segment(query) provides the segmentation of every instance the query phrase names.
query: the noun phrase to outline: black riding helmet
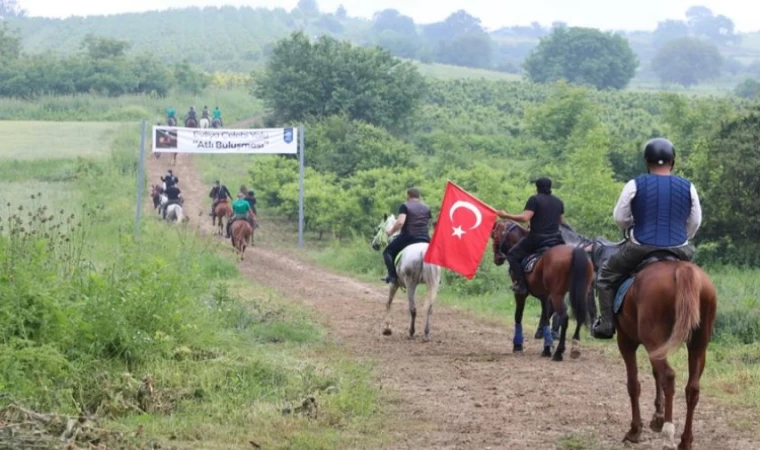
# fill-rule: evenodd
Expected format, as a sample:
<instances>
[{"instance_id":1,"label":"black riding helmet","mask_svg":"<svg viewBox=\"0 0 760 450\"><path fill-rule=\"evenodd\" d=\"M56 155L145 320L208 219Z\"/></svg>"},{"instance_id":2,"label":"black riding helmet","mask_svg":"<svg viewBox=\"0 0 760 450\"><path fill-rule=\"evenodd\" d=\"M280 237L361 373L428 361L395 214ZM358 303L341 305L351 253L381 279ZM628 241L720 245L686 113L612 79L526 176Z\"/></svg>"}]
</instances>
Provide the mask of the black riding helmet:
<instances>
[{"instance_id":1,"label":"black riding helmet","mask_svg":"<svg viewBox=\"0 0 760 450\"><path fill-rule=\"evenodd\" d=\"M647 142L645 146L644 155L645 160L649 163L661 166L667 163L674 163L676 152L674 145L668 139L662 138L654 138Z\"/></svg>"}]
</instances>

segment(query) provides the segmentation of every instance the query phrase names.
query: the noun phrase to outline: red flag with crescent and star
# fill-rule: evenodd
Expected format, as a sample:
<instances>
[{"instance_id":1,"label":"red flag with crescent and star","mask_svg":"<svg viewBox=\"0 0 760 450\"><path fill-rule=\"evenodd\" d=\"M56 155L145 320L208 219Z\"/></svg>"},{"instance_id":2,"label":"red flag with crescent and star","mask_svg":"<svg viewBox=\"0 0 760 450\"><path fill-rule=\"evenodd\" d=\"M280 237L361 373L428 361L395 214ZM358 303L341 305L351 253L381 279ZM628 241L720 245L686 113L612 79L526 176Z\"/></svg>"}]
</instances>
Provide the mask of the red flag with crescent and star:
<instances>
[{"instance_id":1,"label":"red flag with crescent and star","mask_svg":"<svg viewBox=\"0 0 760 450\"><path fill-rule=\"evenodd\" d=\"M490 238L490 234L497 217L496 211L452 182L448 181L443 199L438 222L435 227L434 233L424 258L425 262L438 265L449 269L469 279L473 278L478 268L486 247Z\"/></svg>"}]
</instances>

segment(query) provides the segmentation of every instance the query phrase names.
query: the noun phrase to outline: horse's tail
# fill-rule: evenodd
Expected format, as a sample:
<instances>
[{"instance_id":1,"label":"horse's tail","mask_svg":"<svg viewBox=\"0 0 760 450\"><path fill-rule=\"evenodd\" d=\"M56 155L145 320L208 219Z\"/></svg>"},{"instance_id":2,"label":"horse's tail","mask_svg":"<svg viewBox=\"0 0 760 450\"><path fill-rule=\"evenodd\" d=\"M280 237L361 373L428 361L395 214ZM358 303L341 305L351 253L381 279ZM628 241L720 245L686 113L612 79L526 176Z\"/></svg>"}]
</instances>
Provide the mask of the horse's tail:
<instances>
[{"instance_id":1,"label":"horse's tail","mask_svg":"<svg viewBox=\"0 0 760 450\"><path fill-rule=\"evenodd\" d=\"M649 357L654 360L661 360L666 358L669 351L677 347L682 343L690 339L692 331L700 326L700 296L702 288L701 276L695 265L679 263L676 267L674 276L675 282L675 322L669 339L660 347L649 353Z\"/></svg>"},{"instance_id":2,"label":"horse's tail","mask_svg":"<svg viewBox=\"0 0 760 450\"><path fill-rule=\"evenodd\" d=\"M439 288L441 275L441 271L440 266L433 264L424 262L424 258L426 251L420 251L420 259L422 267L422 277L430 296L434 299Z\"/></svg>"},{"instance_id":3,"label":"horse's tail","mask_svg":"<svg viewBox=\"0 0 760 450\"><path fill-rule=\"evenodd\" d=\"M588 323L587 300L587 293L589 282L589 273L588 269L589 261L588 257L582 248L576 246L572 251L570 271L570 303L572 307L576 321L580 323Z\"/></svg>"}]
</instances>

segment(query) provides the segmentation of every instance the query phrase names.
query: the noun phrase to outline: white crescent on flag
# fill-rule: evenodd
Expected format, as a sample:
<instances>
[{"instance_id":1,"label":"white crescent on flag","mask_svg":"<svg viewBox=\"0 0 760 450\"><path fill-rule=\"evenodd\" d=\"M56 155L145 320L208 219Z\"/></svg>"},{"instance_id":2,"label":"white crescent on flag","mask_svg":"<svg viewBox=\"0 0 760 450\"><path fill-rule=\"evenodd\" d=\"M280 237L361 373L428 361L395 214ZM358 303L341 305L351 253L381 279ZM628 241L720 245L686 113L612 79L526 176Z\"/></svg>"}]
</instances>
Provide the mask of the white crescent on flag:
<instances>
[{"instance_id":1,"label":"white crescent on flag","mask_svg":"<svg viewBox=\"0 0 760 450\"><path fill-rule=\"evenodd\" d=\"M452 206L449 211L450 221L451 219L453 223L453 216L455 211L461 208L467 209L473 213L476 219L475 224L469 229L472 230L478 228L482 222L482 215L480 211L476 206L469 202L460 200L455 202ZM461 239L461 236L465 233L460 226L454 227L453 235L455 235Z\"/></svg>"}]
</instances>

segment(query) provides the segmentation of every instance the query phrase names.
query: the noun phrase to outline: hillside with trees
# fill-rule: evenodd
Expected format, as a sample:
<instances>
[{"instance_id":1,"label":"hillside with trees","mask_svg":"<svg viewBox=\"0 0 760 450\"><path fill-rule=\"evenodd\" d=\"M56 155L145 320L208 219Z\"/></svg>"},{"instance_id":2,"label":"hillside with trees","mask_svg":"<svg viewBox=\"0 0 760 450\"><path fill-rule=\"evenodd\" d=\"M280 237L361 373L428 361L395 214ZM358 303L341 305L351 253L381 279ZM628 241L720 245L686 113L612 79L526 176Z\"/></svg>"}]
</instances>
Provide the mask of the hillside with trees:
<instances>
[{"instance_id":1,"label":"hillside with trees","mask_svg":"<svg viewBox=\"0 0 760 450\"><path fill-rule=\"evenodd\" d=\"M295 31L302 31L312 39L325 35L366 47L381 46L397 57L513 73L536 72L523 64L535 59L541 41L568 28L568 24L558 21L546 26L536 23L525 26L509 26L494 30L485 29L478 18L463 10L454 11L441 22L422 24L394 9L379 10L371 19L355 18L342 6L333 11L323 11L315 0L301 0L293 10L227 6L221 7L188 8L149 12L61 19L26 17L15 1L1 0L2 10L15 11L6 13L8 25L19 30L23 50L30 54L54 53L59 56L77 54L85 37L89 35L129 42L129 52L149 54L168 65L185 61L208 72L222 71L245 72L262 67L272 52L274 43ZM740 34L735 31L733 21L702 6L693 6L685 12L684 20L666 20L658 23L654 32L639 31L600 30L626 40L638 61L634 81L651 85L683 84L678 78L663 73L656 64L658 55L684 38L696 40L720 53L722 64L713 70L717 76L700 77L699 82L710 81L733 87L746 78L760 78L760 34ZM699 53L696 57L688 56L689 64L704 62ZM590 65L605 64L595 59Z\"/></svg>"}]
</instances>

